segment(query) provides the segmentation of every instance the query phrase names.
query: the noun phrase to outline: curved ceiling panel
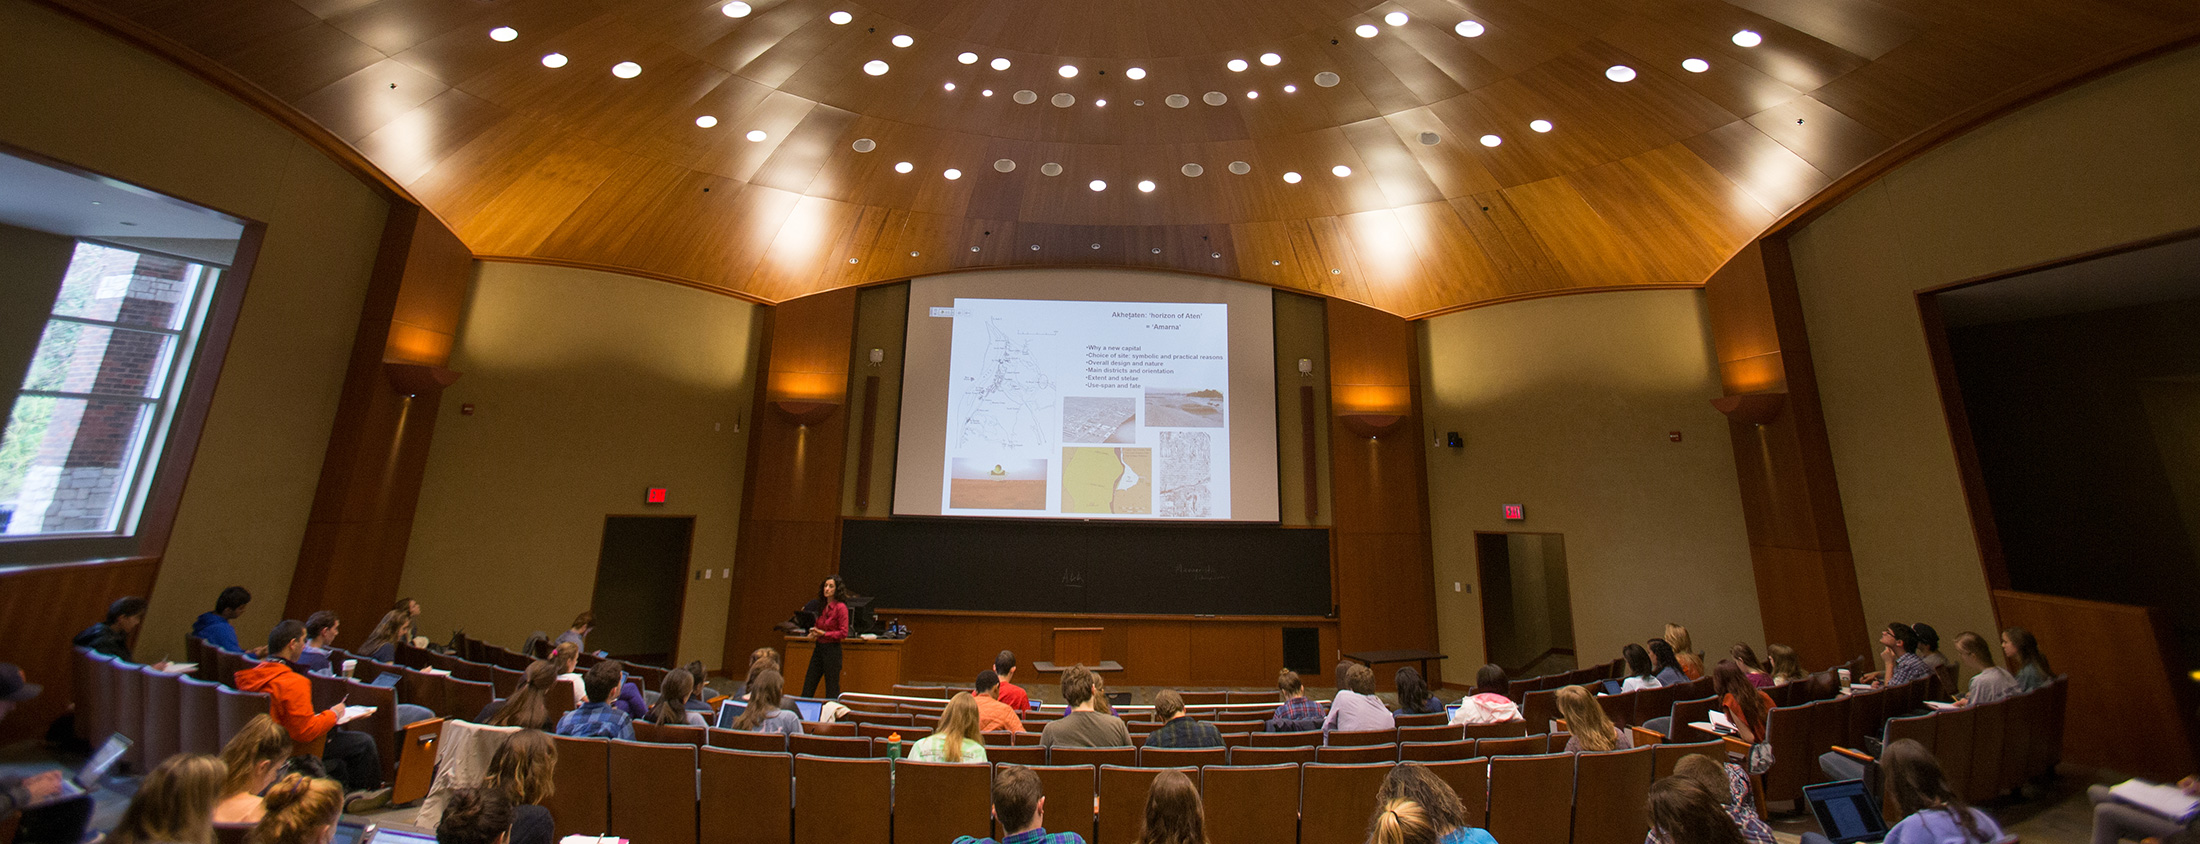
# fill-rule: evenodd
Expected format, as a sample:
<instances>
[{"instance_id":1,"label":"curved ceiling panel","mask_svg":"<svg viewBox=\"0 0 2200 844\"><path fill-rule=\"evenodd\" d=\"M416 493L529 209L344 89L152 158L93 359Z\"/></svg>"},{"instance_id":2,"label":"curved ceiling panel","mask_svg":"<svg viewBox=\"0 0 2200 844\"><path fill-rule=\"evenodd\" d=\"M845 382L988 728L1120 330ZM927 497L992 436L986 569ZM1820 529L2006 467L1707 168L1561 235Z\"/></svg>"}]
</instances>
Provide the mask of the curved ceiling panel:
<instances>
[{"instance_id":1,"label":"curved ceiling panel","mask_svg":"<svg viewBox=\"0 0 2200 844\"><path fill-rule=\"evenodd\" d=\"M100 8L171 38L263 88L342 139L454 228L476 254L623 269L775 301L834 287L970 267L1053 265L1154 266L1240 278L1355 300L1403 315L1564 289L1699 282L1736 249L1847 172L1922 130L2039 79L2066 76L2195 24L2200 8L2184 0L1944 0L1931 4L1861 0L1470 0L1130 0L1109 4L1031 0L748 0L740 5L680 0L61 0Z\"/></svg>"}]
</instances>

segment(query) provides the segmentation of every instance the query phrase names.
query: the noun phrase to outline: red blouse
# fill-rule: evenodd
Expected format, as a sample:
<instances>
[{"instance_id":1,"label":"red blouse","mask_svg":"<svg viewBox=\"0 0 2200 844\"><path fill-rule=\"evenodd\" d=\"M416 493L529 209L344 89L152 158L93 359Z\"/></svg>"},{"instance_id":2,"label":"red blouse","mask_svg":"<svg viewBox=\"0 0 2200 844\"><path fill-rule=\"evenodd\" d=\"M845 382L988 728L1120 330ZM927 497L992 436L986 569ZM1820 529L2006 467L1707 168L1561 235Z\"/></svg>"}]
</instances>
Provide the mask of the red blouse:
<instances>
[{"instance_id":1,"label":"red blouse","mask_svg":"<svg viewBox=\"0 0 2200 844\"><path fill-rule=\"evenodd\" d=\"M835 601L827 601L815 625L818 632L815 637L817 642L839 642L847 638L849 631L849 614L846 604Z\"/></svg>"}]
</instances>

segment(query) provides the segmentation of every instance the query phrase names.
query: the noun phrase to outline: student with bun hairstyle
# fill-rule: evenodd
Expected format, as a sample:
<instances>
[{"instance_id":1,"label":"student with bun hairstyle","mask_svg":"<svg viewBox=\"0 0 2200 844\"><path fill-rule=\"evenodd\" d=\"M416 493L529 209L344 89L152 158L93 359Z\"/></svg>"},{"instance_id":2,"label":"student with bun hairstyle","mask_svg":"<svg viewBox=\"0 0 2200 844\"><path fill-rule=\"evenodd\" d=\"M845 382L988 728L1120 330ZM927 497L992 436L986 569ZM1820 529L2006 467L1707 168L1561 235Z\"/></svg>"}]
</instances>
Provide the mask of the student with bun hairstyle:
<instances>
[{"instance_id":1,"label":"student with bun hairstyle","mask_svg":"<svg viewBox=\"0 0 2200 844\"><path fill-rule=\"evenodd\" d=\"M342 788L332 780L313 778L294 773L288 775L269 788L265 797L266 814L246 837L247 844L326 844L331 840L344 803Z\"/></svg>"},{"instance_id":2,"label":"student with bun hairstyle","mask_svg":"<svg viewBox=\"0 0 2200 844\"><path fill-rule=\"evenodd\" d=\"M268 715L254 715L223 748L221 756L226 773L213 814L213 822L223 824L257 823L266 814L262 795L284 771L284 764L293 754L294 745L287 732Z\"/></svg>"},{"instance_id":3,"label":"student with bun hairstyle","mask_svg":"<svg viewBox=\"0 0 2200 844\"><path fill-rule=\"evenodd\" d=\"M1437 844L1497 844L1486 831L1470 825L1466 807L1452 787L1420 761L1405 761L1397 764L1385 778L1376 796L1379 807L1405 801L1418 806L1435 835ZM1383 819L1382 812L1370 820L1370 836L1375 836Z\"/></svg>"},{"instance_id":4,"label":"student with bun hairstyle","mask_svg":"<svg viewBox=\"0 0 2200 844\"><path fill-rule=\"evenodd\" d=\"M181 754L165 760L147 774L114 830L105 837L104 844L213 844L212 814L227 770L217 757L201 754Z\"/></svg>"},{"instance_id":5,"label":"student with bun hairstyle","mask_svg":"<svg viewBox=\"0 0 2200 844\"><path fill-rule=\"evenodd\" d=\"M438 844L508 844L514 821L510 803L501 790L490 788L460 788L451 791L446 801L444 811L435 831Z\"/></svg>"},{"instance_id":6,"label":"student with bun hairstyle","mask_svg":"<svg viewBox=\"0 0 2200 844\"><path fill-rule=\"evenodd\" d=\"M479 723L490 726L513 726L542 730L555 730L556 723L548 704L548 695L558 693L559 671L556 663L546 660L536 660L524 672L522 681L506 699L491 702L478 718Z\"/></svg>"},{"instance_id":7,"label":"student with bun hairstyle","mask_svg":"<svg viewBox=\"0 0 2200 844\"><path fill-rule=\"evenodd\" d=\"M1393 800L1379 806L1370 823L1369 844L1439 844L1439 834L1424 808L1411 800Z\"/></svg>"}]
</instances>

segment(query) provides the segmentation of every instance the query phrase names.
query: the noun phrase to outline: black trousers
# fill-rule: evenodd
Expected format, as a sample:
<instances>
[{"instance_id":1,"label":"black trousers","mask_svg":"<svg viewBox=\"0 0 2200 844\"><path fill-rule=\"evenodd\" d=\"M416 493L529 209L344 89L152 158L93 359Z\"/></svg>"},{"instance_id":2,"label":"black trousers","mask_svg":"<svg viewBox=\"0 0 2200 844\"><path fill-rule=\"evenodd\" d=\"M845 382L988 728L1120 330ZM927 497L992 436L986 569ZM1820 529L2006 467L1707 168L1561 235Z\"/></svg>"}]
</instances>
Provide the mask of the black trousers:
<instances>
[{"instance_id":1,"label":"black trousers","mask_svg":"<svg viewBox=\"0 0 2200 844\"><path fill-rule=\"evenodd\" d=\"M87 794L44 806L23 811L14 840L15 844L78 844L83 838L94 807L92 797Z\"/></svg>"},{"instance_id":2,"label":"black trousers","mask_svg":"<svg viewBox=\"0 0 2200 844\"><path fill-rule=\"evenodd\" d=\"M827 698L836 698L841 693L840 678L843 657L841 642L816 642L807 670L801 697L814 697L821 677L825 682Z\"/></svg>"},{"instance_id":3,"label":"black trousers","mask_svg":"<svg viewBox=\"0 0 2200 844\"><path fill-rule=\"evenodd\" d=\"M382 785L381 766L378 748L374 738L365 733L333 728L328 734L323 754L323 766L330 777L342 783L347 792L375 790Z\"/></svg>"}]
</instances>

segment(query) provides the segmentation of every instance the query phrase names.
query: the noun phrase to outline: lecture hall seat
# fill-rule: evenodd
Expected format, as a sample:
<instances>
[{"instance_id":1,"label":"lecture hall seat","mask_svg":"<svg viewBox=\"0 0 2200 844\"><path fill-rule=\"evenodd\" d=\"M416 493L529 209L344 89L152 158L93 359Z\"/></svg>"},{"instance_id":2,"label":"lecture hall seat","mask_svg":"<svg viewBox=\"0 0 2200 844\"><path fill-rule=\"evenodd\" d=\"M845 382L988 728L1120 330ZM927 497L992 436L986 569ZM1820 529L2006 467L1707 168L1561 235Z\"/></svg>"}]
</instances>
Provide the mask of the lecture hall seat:
<instances>
[{"instance_id":1,"label":"lecture hall seat","mask_svg":"<svg viewBox=\"0 0 2200 844\"><path fill-rule=\"evenodd\" d=\"M851 844L855 842L881 842L890 841L891 810L891 770L889 760L840 758L797 754L793 761L795 793L794 844Z\"/></svg>"},{"instance_id":2,"label":"lecture hall seat","mask_svg":"<svg viewBox=\"0 0 2200 844\"><path fill-rule=\"evenodd\" d=\"M1655 765L1654 746L1576 755L1573 792L1571 844L1639 844L1648 832L1647 795Z\"/></svg>"},{"instance_id":3,"label":"lecture hall seat","mask_svg":"<svg viewBox=\"0 0 2200 844\"><path fill-rule=\"evenodd\" d=\"M1574 772L1574 754L1557 753L1545 755L1492 757L1489 761L1489 814L1485 829L1497 840L1506 844L1569 844Z\"/></svg>"},{"instance_id":4,"label":"lecture hall seat","mask_svg":"<svg viewBox=\"0 0 2200 844\"><path fill-rule=\"evenodd\" d=\"M1201 784L1209 844L1266 844L1295 840L1298 822L1299 768L1297 764L1213 766L1201 770Z\"/></svg>"},{"instance_id":5,"label":"lecture hall seat","mask_svg":"<svg viewBox=\"0 0 2200 844\"><path fill-rule=\"evenodd\" d=\"M1111 764L1103 764L1098 766L1098 815L1095 826L1094 844L1135 844L1143 834L1145 805L1154 779L1169 768L1150 768ZM1198 787L1200 772L1195 768L1177 768L1192 779L1194 787Z\"/></svg>"},{"instance_id":6,"label":"lecture hall seat","mask_svg":"<svg viewBox=\"0 0 2200 844\"><path fill-rule=\"evenodd\" d=\"M1227 764L1227 747L1189 748L1173 748L1141 747L1134 763L1142 767L1161 768L1176 768L1218 766Z\"/></svg>"},{"instance_id":7,"label":"lecture hall seat","mask_svg":"<svg viewBox=\"0 0 2200 844\"><path fill-rule=\"evenodd\" d=\"M219 754L224 745L220 740L219 688L217 684L189 677L180 677L178 705L179 752L188 753Z\"/></svg>"},{"instance_id":8,"label":"lecture hall seat","mask_svg":"<svg viewBox=\"0 0 2200 844\"><path fill-rule=\"evenodd\" d=\"M991 795L992 768L989 764L930 763L905 760L894 765L895 800L892 807L894 841L898 844L943 844L964 835L983 839L991 834Z\"/></svg>"},{"instance_id":9,"label":"lecture hall seat","mask_svg":"<svg viewBox=\"0 0 2200 844\"><path fill-rule=\"evenodd\" d=\"M696 844L698 836L698 749L689 743L667 744L610 740L608 745L609 807L609 831L636 844Z\"/></svg>"},{"instance_id":10,"label":"lecture hall seat","mask_svg":"<svg viewBox=\"0 0 2200 844\"><path fill-rule=\"evenodd\" d=\"M1476 748L1477 742L1473 740L1456 740L1452 741L1417 742L1404 742L1399 745L1399 760L1404 761L1437 762L1471 759L1477 756Z\"/></svg>"},{"instance_id":11,"label":"lecture hall seat","mask_svg":"<svg viewBox=\"0 0 2200 844\"><path fill-rule=\"evenodd\" d=\"M179 752L181 748L180 702L181 685L179 676L155 670L149 666L139 669L143 690L143 705L140 711L144 751L144 758L152 765Z\"/></svg>"},{"instance_id":12,"label":"lecture hall seat","mask_svg":"<svg viewBox=\"0 0 2200 844\"><path fill-rule=\"evenodd\" d=\"M1136 766L1139 747L1074 747L1056 746L1049 749L1048 765L1103 765Z\"/></svg>"},{"instance_id":13,"label":"lecture hall seat","mask_svg":"<svg viewBox=\"0 0 2200 844\"><path fill-rule=\"evenodd\" d=\"M783 752L752 752L709 747L700 750L700 844L787 844L792 833L792 756Z\"/></svg>"},{"instance_id":14,"label":"lecture hall seat","mask_svg":"<svg viewBox=\"0 0 2200 844\"><path fill-rule=\"evenodd\" d=\"M1096 801L1098 784L1096 767L1089 765L1029 765L1030 769L1040 778L1044 794L1048 796L1046 826L1050 832L1076 832L1089 843L1095 841Z\"/></svg>"},{"instance_id":15,"label":"lecture hall seat","mask_svg":"<svg viewBox=\"0 0 2200 844\"><path fill-rule=\"evenodd\" d=\"M1323 744L1324 734L1318 730L1310 731L1278 732L1264 732L1252 734L1249 739L1249 747L1286 747L1313 746Z\"/></svg>"},{"instance_id":16,"label":"lecture hall seat","mask_svg":"<svg viewBox=\"0 0 2200 844\"><path fill-rule=\"evenodd\" d=\"M1365 840L1368 821L1376 807L1376 793L1393 765L1389 763L1347 764L1310 763L1301 766L1300 814L1300 844L1358 844Z\"/></svg>"},{"instance_id":17,"label":"lecture hall seat","mask_svg":"<svg viewBox=\"0 0 2200 844\"><path fill-rule=\"evenodd\" d=\"M609 832L611 822L608 773L609 739L577 738L552 735L558 753L553 775L554 792L543 804L552 814L556 836L560 839L570 835L601 835Z\"/></svg>"},{"instance_id":18,"label":"lecture hall seat","mask_svg":"<svg viewBox=\"0 0 2200 844\"><path fill-rule=\"evenodd\" d=\"M1399 760L1399 745L1392 743L1387 744L1338 746L1328 745L1316 747L1316 762L1338 764L1363 763L1393 763Z\"/></svg>"},{"instance_id":19,"label":"lecture hall seat","mask_svg":"<svg viewBox=\"0 0 2200 844\"><path fill-rule=\"evenodd\" d=\"M1294 764L1310 763L1316 760L1316 747L1312 745L1291 747L1275 747L1247 746L1230 748L1229 765L1268 765L1289 763Z\"/></svg>"},{"instance_id":20,"label":"lecture hall seat","mask_svg":"<svg viewBox=\"0 0 2200 844\"><path fill-rule=\"evenodd\" d=\"M1480 827L1485 824L1488 806L1488 761L1484 758L1424 762L1429 769L1453 788L1466 810L1469 826Z\"/></svg>"}]
</instances>

